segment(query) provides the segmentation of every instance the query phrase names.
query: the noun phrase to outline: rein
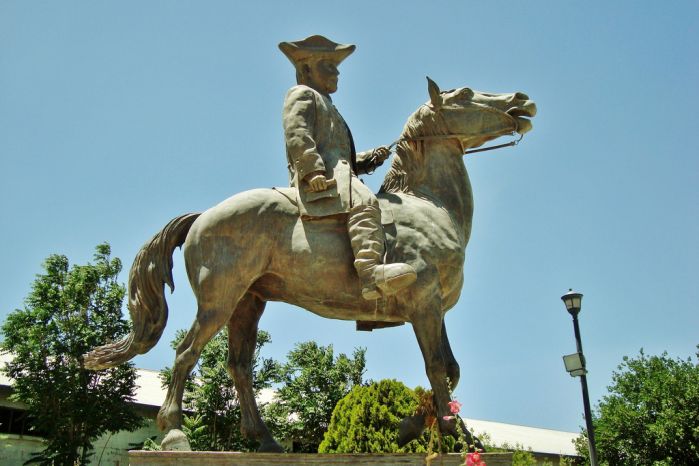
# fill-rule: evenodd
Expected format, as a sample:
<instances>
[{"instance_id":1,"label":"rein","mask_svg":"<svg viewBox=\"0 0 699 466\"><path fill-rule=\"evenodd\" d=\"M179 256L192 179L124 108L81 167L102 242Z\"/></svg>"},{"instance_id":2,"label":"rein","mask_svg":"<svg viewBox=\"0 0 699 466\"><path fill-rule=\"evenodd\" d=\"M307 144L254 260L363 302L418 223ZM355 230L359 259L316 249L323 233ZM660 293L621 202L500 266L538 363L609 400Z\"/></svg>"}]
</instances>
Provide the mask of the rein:
<instances>
[{"instance_id":1,"label":"rein","mask_svg":"<svg viewBox=\"0 0 699 466\"><path fill-rule=\"evenodd\" d=\"M393 151L393 149L400 141L414 141L439 140L456 139L461 141L461 137L471 136L472 135L460 134L451 134L449 135L439 135L425 136L410 138L402 138L393 142L388 146L389 150ZM508 147L512 147L518 145L523 138L523 133L518 139L505 143L478 149L468 150L464 150L462 146L462 154L465 155L493 150ZM513 131L512 135L515 135Z\"/></svg>"}]
</instances>

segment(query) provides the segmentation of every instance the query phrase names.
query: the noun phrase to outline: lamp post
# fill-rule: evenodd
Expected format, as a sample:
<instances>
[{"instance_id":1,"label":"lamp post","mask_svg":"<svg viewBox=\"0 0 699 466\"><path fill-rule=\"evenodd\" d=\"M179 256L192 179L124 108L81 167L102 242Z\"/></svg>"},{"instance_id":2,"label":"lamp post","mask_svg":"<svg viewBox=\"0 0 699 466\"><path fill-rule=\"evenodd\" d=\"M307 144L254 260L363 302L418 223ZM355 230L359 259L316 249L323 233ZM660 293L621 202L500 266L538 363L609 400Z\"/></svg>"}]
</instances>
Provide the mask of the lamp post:
<instances>
[{"instance_id":1,"label":"lamp post","mask_svg":"<svg viewBox=\"0 0 699 466\"><path fill-rule=\"evenodd\" d=\"M586 374L586 365L583 353L578 319L578 315L581 309L582 294L569 289L569 292L561 297L565 305L567 310L572 315L576 342L577 352L563 357L566 369L572 377L579 376L581 382L585 416L589 447L590 460L591 466L598 466L593 424L592 421Z\"/></svg>"}]
</instances>

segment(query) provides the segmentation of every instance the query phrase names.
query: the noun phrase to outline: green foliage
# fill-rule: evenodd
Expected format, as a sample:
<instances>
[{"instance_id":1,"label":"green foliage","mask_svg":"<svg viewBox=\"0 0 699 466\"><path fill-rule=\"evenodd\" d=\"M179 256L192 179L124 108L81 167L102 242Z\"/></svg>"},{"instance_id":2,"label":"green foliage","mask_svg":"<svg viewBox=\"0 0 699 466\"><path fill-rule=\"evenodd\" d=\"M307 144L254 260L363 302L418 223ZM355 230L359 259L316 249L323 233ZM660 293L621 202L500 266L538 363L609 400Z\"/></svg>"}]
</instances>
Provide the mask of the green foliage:
<instances>
[{"instance_id":1,"label":"green foliage","mask_svg":"<svg viewBox=\"0 0 699 466\"><path fill-rule=\"evenodd\" d=\"M357 386L338 403L333 413L329 428L319 449L319 453L382 453L405 452L426 452L426 439L411 442L401 449L397 446L399 422L405 417L414 415L419 403L418 396L401 382L393 380L382 380L366 386Z\"/></svg>"},{"instance_id":2,"label":"green foliage","mask_svg":"<svg viewBox=\"0 0 699 466\"><path fill-rule=\"evenodd\" d=\"M538 463L531 449L532 448L525 448L522 444L518 443L513 445L506 442L499 445L494 445L487 434L479 436L485 447L488 452L513 452L512 461L512 466L536 466Z\"/></svg>"},{"instance_id":3,"label":"green foliage","mask_svg":"<svg viewBox=\"0 0 699 466\"><path fill-rule=\"evenodd\" d=\"M523 444L517 443L513 445L506 442L499 445L493 443L488 434L478 435L488 452L513 452L512 460L512 466L536 466L538 463L531 449L532 448L525 448Z\"/></svg>"},{"instance_id":4,"label":"green foliage","mask_svg":"<svg viewBox=\"0 0 699 466\"><path fill-rule=\"evenodd\" d=\"M209 447L217 441L216 435L216 422L212 423L211 429L209 429L204 417L200 415L189 416L185 415L183 418L182 431L186 436L190 443L190 447L195 451L210 451L215 449Z\"/></svg>"},{"instance_id":5,"label":"green foliage","mask_svg":"<svg viewBox=\"0 0 699 466\"><path fill-rule=\"evenodd\" d=\"M154 438L149 438L144 441L144 443L138 448L134 448L138 450L151 451L161 451L160 443L156 442Z\"/></svg>"},{"instance_id":6,"label":"green foliage","mask_svg":"<svg viewBox=\"0 0 699 466\"><path fill-rule=\"evenodd\" d=\"M129 450L157 451L161 451L160 443L156 441L157 436L153 436L146 438L142 443L130 443L128 449Z\"/></svg>"},{"instance_id":7,"label":"green foliage","mask_svg":"<svg viewBox=\"0 0 699 466\"><path fill-rule=\"evenodd\" d=\"M199 359L198 364L186 382L183 400L185 409L194 412L193 416L184 416L183 430L189 439L192 449L196 451L255 451L256 444L243 438L240 432L241 416L239 401L232 380L227 371L228 335L225 328L205 346ZM274 360L259 357L261 348L271 340L269 333L259 330L253 361L253 389L256 396L262 389L270 387L278 377L279 365ZM173 348L177 346L187 333L179 331L172 343ZM171 377L171 369L167 368L162 373L164 384L169 384Z\"/></svg>"},{"instance_id":8,"label":"green foliage","mask_svg":"<svg viewBox=\"0 0 699 466\"><path fill-rule=\"evenodd\" d=\"M590 465L589 454L589 447L587 433L586 429L583 429L582 434L573 440L576 451L581 458L583 465ZM598 463L599 461L599 446L596 441L596 445L598 452ZM594 420L594 413L593 418Z\"/></svg>"},{"instance_id":9,"label":"green foliage","mask_svg":"<svg viewBox=\"0 0 699 466\"><path fill-rule=\"evenodd\" d=\"M608 389L610 394L604 397L593 416L597 449L600 462L612 465L680 465L699 464L699 365L690 360L670 359L665 352L660 356L646 356L641 349L639 357L634 358L624 357L623 362L613 374L613 383ZM576 444L579 454L588 459L586 431Z\"/></svg>"},{"instance_id":10,"label":"green foliage","mask_svg":"<svg viewBox=\"0 0 699 466\"><path fill-rule=\"evenodd\" d=\"M13 360L4 367L3 371L14 380L12 399L26 404L35 432L46 438L46 448L31 461L43 464L86 464L92 452L92 442L104 433L135 429L141 425L141 419L128 402L134 397L136 372L131 364L124 364L115 368L99 371L84 370L80 356L95 347L121 337L128 332L128 324L122 317L121 307L125 289L116 279L122 265L117 258L110 259L110 248L107 243L97 246L93 264L69 266L69 260L63 255L52 255L43 263L44 273L37 276L23 308L10 313L0 329L4 338L0 346L0 350L14 354Z\"/></svg>"},{"instance_id":11,"label":"green foliage","mask_svg":"<svg viewBox=\"0 0 699 466\"><path fill-rule=\"evenodd\" d=\"M512 462L512 466L536 466L537 462L531 450L526 450L519 444L513 452Z\"/></svg>"},{"instance_id":12,"label":"green foliage","mask_svg":"<svg viewBox=\"0 0 699 466\"><path fill-rule=\"evenodd\" d=\"M265 412L269 426L276 437L293 441L295 452L317 452L336 405L353 387L361 384L365 366L365 349L356 349L351 358L342 353L335 358L332 345L323 347L314 342L304 342L297 345L287 356L287 361L282 367L279 381L283 384L277 392L278 401L271 404Z\"/></svg>"},{"instance_id":13,"label":"green foliage","mask_svg":"<svg viewBox=\"0 0 699 466\"><path fill-rule=\"evenodd\" d=\"M488 433L479 433L478 436L485 447L486 451L491 453L500 452L513 452L513 466L535 466L539 464L531 448L527 448L520 443L510 444L506 442L501 444L494 443ZM572 466L576 464L574 460L568 457L560 456L558 459L559 466ZM544 466L553 466L554 462L548 459L544 459L541 464Z\"/></svg>"}]
</instances>

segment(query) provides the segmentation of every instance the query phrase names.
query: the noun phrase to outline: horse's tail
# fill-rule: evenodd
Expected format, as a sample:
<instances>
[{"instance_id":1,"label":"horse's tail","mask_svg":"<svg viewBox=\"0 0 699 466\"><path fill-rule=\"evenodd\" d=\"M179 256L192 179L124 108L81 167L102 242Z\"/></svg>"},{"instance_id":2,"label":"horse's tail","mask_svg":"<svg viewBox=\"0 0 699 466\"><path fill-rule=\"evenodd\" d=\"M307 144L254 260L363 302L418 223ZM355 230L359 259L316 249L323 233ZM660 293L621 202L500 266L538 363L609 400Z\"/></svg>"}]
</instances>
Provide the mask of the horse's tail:
<instances>
[{"instance_id":1,"label":"horse's tail","mask_svg":"<svg viewBox=\"0 0 699 466\"><path fill-rule=\"evenodd\" d=\"M194 221L199 217L199 213L189 213L173 219L147 243L143 246L137 255L131 268L129 278L129 308L132 324L132 331L121 340L98 347L83 356L84 366L89 369L97 370L116 366L150 350L159 340L167 322L168 310L164 292L164 285L167 284L174 292L174 284L172 276L172 255L175 248L183 244Z\"/></svg>"}]
</instances>

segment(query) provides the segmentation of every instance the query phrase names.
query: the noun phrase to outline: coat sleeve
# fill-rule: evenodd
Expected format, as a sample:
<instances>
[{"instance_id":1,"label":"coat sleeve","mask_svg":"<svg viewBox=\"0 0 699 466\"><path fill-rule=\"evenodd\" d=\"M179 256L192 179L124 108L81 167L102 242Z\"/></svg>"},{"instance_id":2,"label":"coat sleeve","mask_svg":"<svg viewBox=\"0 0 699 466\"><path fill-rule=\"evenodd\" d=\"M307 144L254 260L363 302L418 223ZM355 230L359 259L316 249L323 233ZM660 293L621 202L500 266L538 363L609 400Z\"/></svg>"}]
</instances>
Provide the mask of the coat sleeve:
<instances>
[{"instance_id":1,"label":"coat sleeve","mask_svg":"<svg viewBox=\"0 0 699 466\"><path fill-rule=\"evenodd\" d=\"M375 160L372 157L374 150L368 150L370 151L358 152L356 155L356 162L358 174L369 174L373 173L380 164L377 164Z\"/></svg>"},{"instance_id":2,"label":"coat sleeve","mask_svg":"<svg viewBox=\"0 0 699 466\"><path fill-rule=\"evenodd\" d=\"M316 142L313 137L315 127L316 111L315 97L312 90L304 86L296 86L288 92L285 100L283 112L283 125L287 150L287 154L299 180L304 179L309 173L326 171L325 166L316 146Z\"/></svg>"}]
</instances>

